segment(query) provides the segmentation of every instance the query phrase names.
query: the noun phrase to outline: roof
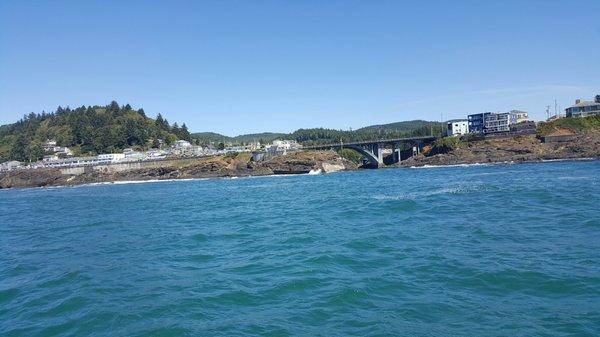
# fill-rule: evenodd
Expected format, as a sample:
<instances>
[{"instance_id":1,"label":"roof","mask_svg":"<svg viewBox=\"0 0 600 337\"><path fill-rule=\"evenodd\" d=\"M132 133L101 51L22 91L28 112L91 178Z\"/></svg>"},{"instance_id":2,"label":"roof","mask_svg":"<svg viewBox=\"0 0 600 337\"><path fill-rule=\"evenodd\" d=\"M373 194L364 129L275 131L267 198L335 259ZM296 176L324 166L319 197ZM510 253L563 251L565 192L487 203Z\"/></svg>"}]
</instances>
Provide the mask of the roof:
<instances>
[{"instance_id":1,"label":"roof","mask_svg":"<svg viewBox=\"0 0 600 337\"><path fill-rule=\"evenodd\" d=\"M580 102L571 106L572 107L580 107L591 106L600 105L600 103L593 101L580 101Z\"/></svg>"}]
</instances>

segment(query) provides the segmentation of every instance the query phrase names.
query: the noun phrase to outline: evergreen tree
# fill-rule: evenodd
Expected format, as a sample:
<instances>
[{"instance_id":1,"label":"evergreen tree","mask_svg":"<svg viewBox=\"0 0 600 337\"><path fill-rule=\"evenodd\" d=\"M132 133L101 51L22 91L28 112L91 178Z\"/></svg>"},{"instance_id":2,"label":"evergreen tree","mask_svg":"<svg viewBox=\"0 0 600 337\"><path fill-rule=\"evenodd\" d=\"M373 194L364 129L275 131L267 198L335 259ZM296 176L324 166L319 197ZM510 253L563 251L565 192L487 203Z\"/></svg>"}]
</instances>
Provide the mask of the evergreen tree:
<instances>
[{"instance_id":1,"label":"evergreen tree","mask_svg":"<svg viewBox=\"0 0 600 337\"><path fill-rule=\"evenodd\" d=\"M118 112L120 109L119 104L117 102L113 100L109 105L108 110L111 112Z\"/></svg>"},{"instance_id":2,"label":"evergreen tree","mask_svg":"<svg viewBox=\"0 0 600 337\"><path fill-rule=\"evenodd\" d=\"M30 162L34 162L39 160L42 159L43 155L44 155L44 151L40 143L36 141L33 141L28 144L26 152L27 152L27 160Z\"/></svg>"},{"instance_id":3,"label":"evergreen tree","mask_svg":"<svg viewBox=\"0 0 600 337\"><path fill-rule=\"evenodd\" d=\"M19 161L28 161L27 146L28 146L27 137L24 133L19 133L11 145L9 156L11 159Z\"/></svg>"},{"instance_id":4,"label":"evergreen tree","mask_svg":"<svg viewBox=\"0 0 600 337\"><path fill-rule=\"evenodd\" d=\"M189 141L191 140L191 136L189 131L185 123L183 123L180 129L180 138L185 140Z\"/></svg>"}]
</instances>

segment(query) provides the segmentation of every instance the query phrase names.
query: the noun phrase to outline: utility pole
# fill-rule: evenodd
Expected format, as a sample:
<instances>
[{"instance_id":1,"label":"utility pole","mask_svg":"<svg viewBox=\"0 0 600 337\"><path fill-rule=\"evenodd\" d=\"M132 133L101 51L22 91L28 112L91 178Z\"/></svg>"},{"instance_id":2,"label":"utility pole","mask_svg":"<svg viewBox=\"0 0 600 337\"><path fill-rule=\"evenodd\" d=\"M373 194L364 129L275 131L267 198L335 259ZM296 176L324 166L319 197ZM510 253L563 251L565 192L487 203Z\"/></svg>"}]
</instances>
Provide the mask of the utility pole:
<instances>
[{"instance_id":1,"label":"utility pole","mask_svg":"<svg viewBox=\"0 0 600 337\"><path fill-rule=\"evenodd\" d=\"M557 102L555 98L554 103L555 115L556 117L558 113L557 110Z\"/></svg>"},{"instance_id":2,"label":"utility pole","mask_svg":"<svg viewBox=\"0 0 600 337\"><path fill-rule=\"evenodd\" d=\"M550 113L549 111L550 107L548 104L546 107L547 117L547 119L550 119Z\"/></svg>"}]
</instances>

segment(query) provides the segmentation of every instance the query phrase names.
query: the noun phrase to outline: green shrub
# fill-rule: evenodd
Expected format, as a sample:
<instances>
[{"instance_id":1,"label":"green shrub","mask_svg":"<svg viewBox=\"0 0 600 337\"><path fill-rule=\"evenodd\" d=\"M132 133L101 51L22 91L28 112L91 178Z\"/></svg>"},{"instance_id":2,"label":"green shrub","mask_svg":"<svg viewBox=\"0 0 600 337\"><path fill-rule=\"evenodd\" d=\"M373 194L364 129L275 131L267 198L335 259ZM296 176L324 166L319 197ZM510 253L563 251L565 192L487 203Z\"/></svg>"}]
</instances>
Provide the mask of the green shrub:
<instances>
[{"instance_id":1,"label":"green shrub","mask_svg":"<svg viewBox=\"0 0 600 337\"><path fill-rule=\"evenodd\" d=\"M340 156L345 159L355 163L358 164L362 164L363 160L363 158L361 154L354 150L349 148L344 148L339 151Z\"/></svg>"},{"instance_id":2,"label":"green shrub","mask_svg":"<svg viewBox=\"0 0 600 337\"><path fill-rule=\"evenodd\" d=\"M440 138L433 142L431 149L427 154L429 156L438 154L447 153L458 148L466 146L466 142L458 137L443 137L445 138Z\"/></svg>"}]
</instances>

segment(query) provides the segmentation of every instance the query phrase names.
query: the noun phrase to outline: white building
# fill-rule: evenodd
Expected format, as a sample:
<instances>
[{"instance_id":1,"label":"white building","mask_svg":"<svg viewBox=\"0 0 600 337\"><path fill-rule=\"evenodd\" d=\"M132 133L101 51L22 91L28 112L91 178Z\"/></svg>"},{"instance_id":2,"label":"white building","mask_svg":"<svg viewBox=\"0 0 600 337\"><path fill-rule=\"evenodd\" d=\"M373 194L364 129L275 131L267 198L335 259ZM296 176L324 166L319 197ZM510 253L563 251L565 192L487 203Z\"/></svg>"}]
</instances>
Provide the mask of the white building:
<instances>
[{"instance_id":1,"label":"white building","mask_svg":"<svg viewBox=\"0 0 600 337\"><path fill-rule=\"evenodd\" d=\"M64 159L52 160L44 163L44 167L74 167L92 165L104 164L108 163L104 160L100 160L96 155L92 157L73 157Z\"/></svg>"},{"instance_id":2,"label":"white building","mask_svg":"<svg viewBox=\"0 0 600 337\"><path fill-rule=\"evenodd\" d=\"M491 113L485 117L484 126L484 132L487 133L510 132L510 124L516 124L517 118L515 113L509 112L504 113Z\"/></svg>"},{"instance_id":3,"label":"white building","mask_svg":"<svg viewBox=\"0 0 600 337\"><path fill-rule=\"evenodd\" d=\"M54 154L53 155L49 155L43 156L42 162L47 162L59 160L59 159L58 155Z\"/></svg>"},{"instance_id":4,"label":"white building","mask_svg":"<svg viewBox=\"0 0 600 337\"><path fill-rule=\"evenodd\" d=\"M302 146L294 140L276 140L270 145L265 146L266 152L272 155L285 155L289 151L293 151L302 148Z\"/></svg>"},{"instance_id":5,"label":"white building","mask_svg":"<svg viewBox=\"0 0 600 337\"><path fill-rule=\"evenodd\" d=\"M134 151L133 149L129 148L123 150L124 158L120 161L125 161L129 162L140 161L144 160L148 157L147 153L138 151Z\"/></svg>"},{"instance_id":6,"label":"white building","mask_svg":"<svg viewBox=\"0 0 600 337\"><path fill-rule=\"evenodd\" d=\"M166 157L167 153L166 151L157 149L152 149L146 152L147 158L148 159L161 159Z\"/></svg>"},{"instance_id":7,"label":"white building","mask_svg":"<svg viewBox=\"0 0 600 337\"><path fill-rule=\"evenodd\" d=\"M175 149L187 148L192 146L190 142L183 140L177 140L171 144L171 147Z\"/></svg>"},{"instance_id":8,"label":"white building","mask_svg":"<svg viewBox=\"0 0 600 337\"><path fill-rule=\"evenodd\" d=\"M17 169L22 168L22 163L18 161L9 161L0 164L0 171L9 171Z\"/></svg>"},{"instance_id":9,"label":"white building","mask_svg":"<svg viewBox=\"0 0 600 337\"><path fill-rule=\"evenodd\" d=\"M516 116L516 123L520 123L524 122L529 121L528 113L524 111L517 110L513 110L509 112L513 114Z\"/></svg>"},{"instance_id":10,"label":"white building","mask_svg":"<svg viewBox=\"0 0 600 337\"><path fill-rule=\"evenodd\" d=\"M447 125L447 136L459 136L467 134L469 132L468 127L468 121L466 120L459 120L461 121L456 121L448 122Z\"/></svg>"},{"instance_id":11,"label":"white building","mask_svg":"<svg viewBox=\"0 0 600 337\"><path fill-rule=\"evenodd\" d=\"M57 142L54 140L48 140L42 144L42 147L45 152L58 155L59 157L63 157L72 156L73 154L71 150L67 147L65 147L57 146Z\"/></svg>"},{"instance_id":12,"label":"white building","mask_svg":"<svg viewBox=\"0 0 600 337\"><path fill-rule=\"evenodd\" d=\"M47 152L53 152L54 147L58 146L57 145L57 142L54 140L48 140L42 144L42 148Z\"/></svg>"},{"instance_id":13,"label":"white building","mask_svg":"<svg viewBox=\"0 0 600 337\"><path fill-rule=\"evenodd\" d=\"M113 153L109 154L101 154L97 156L97 159L102 163L116 163L121 161L125 158L125 154L123 153Z\"/></svg>"}]
</instances>

